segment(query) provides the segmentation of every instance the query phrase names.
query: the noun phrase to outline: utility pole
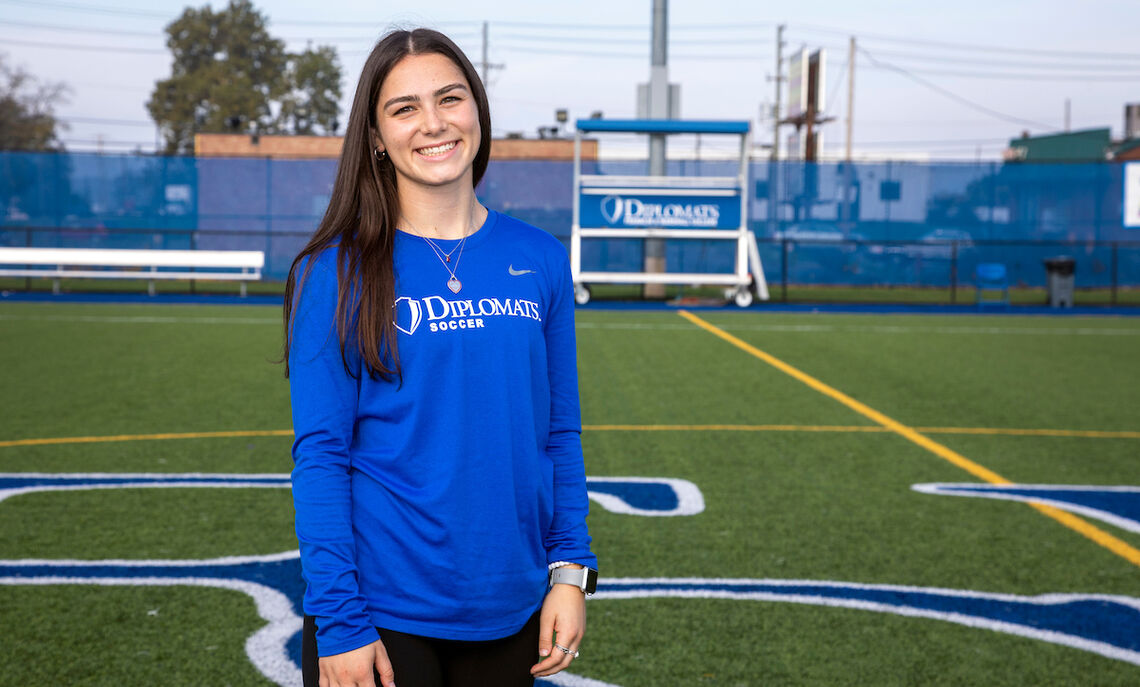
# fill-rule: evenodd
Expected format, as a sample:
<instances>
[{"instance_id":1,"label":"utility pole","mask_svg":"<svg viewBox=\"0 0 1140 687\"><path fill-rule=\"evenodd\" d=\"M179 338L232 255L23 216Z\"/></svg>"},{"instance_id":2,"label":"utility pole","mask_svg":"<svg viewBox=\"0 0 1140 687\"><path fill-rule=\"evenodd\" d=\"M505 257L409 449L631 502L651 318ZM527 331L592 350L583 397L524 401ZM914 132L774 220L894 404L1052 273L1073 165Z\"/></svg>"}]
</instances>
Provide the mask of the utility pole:
<instances>
[{"instance_id":1,"label":"utility pole","mask_svg":"<svg viewBox=\"0 0 1140 687\"><path fill-rule=\"evenodd\" d=\"M651 63L648 90L649 99L648 108L649 119L666 119L670 117L670 91L668 77L667 48L667 0L653 0L652 9ZM666 172L666 138L664 134L649 134L649 175L654 176L664 176ZM646 239L644 245L644 265L646 273L665 273L665 242L661 239ZM665 284L644 284L643 295L647 298L665 298Z\"/></svg>"},{"instance_id":2,"label":"utility pole","mask_svg":"<svg viewBox=\"0 0 1140 687\"><path fill-rule=\"evenodd\" d=\"M843 202L839 213L841 230L847 238L853 226L852 208L854 184L854 170L852 160L854 99L855 79L856 38L852 35L849 40L848 61L848 88L846 113L845 156L843 182Z\"/></svg>"},{"instance_id":3,"label":"utility pole","mask_svg":"<svg viewBox=\"0 0 1140 687\"><path fill-rule=\"evenodd\" d=\"M489 47L489 22L484 21L482 27L482 51L481 74L482 80L485 86L488 82L489 62L489 57L488 53Z\"/></svg>"},{"instance_id":4,"label":"utility pole","mask_svg":"<svg viewBox=\"0 0 1140 687\"><path fill-rule=\"evenodd\" d=\"M854 99L855 73L856 47L856 40L853 35L849 41L848 64L848 91L846 121L846 134L845 161L850 163L852 158L853 117Z\"/></svg>"},{"instance_id":5,"label":"utility pole","mask_svg":"<svg viewBox=\"0 0 1140 687\"><path fill-rule=\"evenodd\" d=\"M653 0L652 12L651 63L649 87L649 119L667 119L669 115L669 94L667 52L667 0ZM666 140L664 134L649 134L650 148L649 152L650 176L661 176L665 174L665 146Z\"/></svg>"},{"instance_id":6,"label":"utility pole","mask_svg":"<svg viewBox=\"0 0 1140 687\"><path fill-rule=\"evenodd\" d=\"M506 65L500 64L491 64L489 61L489 22L484 21L482 28L482 59L480 65L480 74L485 90L488 89L488 83L489 73L491 69L502 69Z\"/></svg>"},{"instance_id":7,"label":"utility pole","mask_svg":"<svg viewBox=\"0 0 1140 687\"><path fill-rule=\"evenodd\" d=\"M783 33L786 25L779 25L777 28L776 51L775 91L775 109L773 121L773 134L772 161L779 161L780 137L781 101L782 61Z\"/></svg>"},{"instance_id":8,"label":"utility pole","mask_svg":"<svg viewBox=\"0 0 1140 687\"><path fill-rule=\"evenodd\" d=\"M781 110L782 59L783 37L785 26L781 24L777 26L776 49L776 69L774 77L775 85L775 107L773 115L773 134L772 151L769 175L769 196L768 200L769 232L773 236L777 230L779 221L780 177L780 165L779 165Z\"/></svg>"}]
</instances>

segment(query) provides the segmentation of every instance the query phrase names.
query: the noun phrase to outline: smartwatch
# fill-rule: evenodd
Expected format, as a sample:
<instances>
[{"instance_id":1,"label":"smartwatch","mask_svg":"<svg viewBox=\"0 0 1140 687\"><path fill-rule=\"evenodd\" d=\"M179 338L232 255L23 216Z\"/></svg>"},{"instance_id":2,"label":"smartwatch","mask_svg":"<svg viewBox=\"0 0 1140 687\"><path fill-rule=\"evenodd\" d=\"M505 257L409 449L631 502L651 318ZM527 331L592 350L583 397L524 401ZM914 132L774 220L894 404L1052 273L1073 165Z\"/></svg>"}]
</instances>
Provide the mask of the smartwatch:
<instances>
[{"instance_id":1,"label":"smartwatch","mask_svg":"<svg viewBox=\"0 0 1140 687\"><path fill-rule=\"evenodd\" d=\"M570 584L578 588L588 595L594 594L596 587L598 574L596 570L587 567L577 568L572 568L568 566L562 566L553 570L550 575L550 585L559 584Z\"/></svg>"}]
</instances>

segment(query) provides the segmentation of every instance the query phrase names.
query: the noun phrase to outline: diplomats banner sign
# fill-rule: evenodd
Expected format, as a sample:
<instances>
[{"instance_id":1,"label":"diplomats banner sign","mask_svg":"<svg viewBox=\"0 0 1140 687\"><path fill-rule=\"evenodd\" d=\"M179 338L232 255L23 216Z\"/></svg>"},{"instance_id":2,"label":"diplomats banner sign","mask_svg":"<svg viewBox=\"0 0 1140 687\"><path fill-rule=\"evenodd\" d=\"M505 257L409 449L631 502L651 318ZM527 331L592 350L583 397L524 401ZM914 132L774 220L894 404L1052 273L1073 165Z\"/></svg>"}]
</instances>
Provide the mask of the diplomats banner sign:
<instances>
[{"instance_id":1,"label":"diplomats banner sign","mask_svg":"<svg viewBox=\"0 0 1140 687\"><path fill-rule=\"evenodd\" d=\"M1140 162L1127 162L1124 167L1124 209L1123 214L1124 226L1130 228L1140 228Z\"/></svg>"},{"instance_id":2,"label":"diplomats banner sign","mask_svg":"<svg viewBox=\"0 0 1140 687\"><path fill-rule=\"evenodd\" d=\"M682 193L667 195L628 193L602 195L595 193L580 193L580 209L579 222L581 227L614 228L718 229L738 229L741 222L741 204L739 195L689 195Z\"/></svg>"}]
</instances>

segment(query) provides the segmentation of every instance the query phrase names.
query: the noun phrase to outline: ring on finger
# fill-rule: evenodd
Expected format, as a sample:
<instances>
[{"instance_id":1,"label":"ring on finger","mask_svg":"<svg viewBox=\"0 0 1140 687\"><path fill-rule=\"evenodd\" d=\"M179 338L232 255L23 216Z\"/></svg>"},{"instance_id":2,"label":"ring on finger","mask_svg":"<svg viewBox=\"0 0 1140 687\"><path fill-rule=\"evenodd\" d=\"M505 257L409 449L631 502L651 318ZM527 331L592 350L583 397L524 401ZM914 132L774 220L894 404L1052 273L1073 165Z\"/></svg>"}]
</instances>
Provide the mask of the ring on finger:
<instances>
[{"instance_id":1,"label":"ring on finger","mask_svg":"<svg viewBox=\"0 0 1140 687\"><path fill-rule=\"evenodd\" d=\"M557 643L554 643L555 648L560 649L564 654L569 655L576 659L579 655L579 651L575 650L572 650Z\"/></svg>"}]
</instances>

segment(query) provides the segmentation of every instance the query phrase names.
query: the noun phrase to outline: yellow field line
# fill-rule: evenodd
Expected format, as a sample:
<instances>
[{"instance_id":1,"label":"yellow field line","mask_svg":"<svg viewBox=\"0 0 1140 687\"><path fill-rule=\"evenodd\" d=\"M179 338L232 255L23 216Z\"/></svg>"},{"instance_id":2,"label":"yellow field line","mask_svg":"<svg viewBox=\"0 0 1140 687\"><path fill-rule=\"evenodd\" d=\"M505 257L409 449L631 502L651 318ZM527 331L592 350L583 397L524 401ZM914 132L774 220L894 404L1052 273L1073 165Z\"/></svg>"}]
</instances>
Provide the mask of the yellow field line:
<instances>
[{"instance_id":1,"label":"yellow field line","mask_svg":"<svg viewBox=\"0 0 1140 687\"><path fill-rule=\"evenodd\" d=\"M208 438L250 437L265 436L293 436L293 430L284 430L219 431L213 432L142 434L128 435L40 438L0 441L0 447L34 446L45 445L100 443L108 442Z\"/></svg>"},{"instance_id":2,"label":"yellow field line","mask_svg":"<svg viewBox=\"0 0 1140 687\"><path fill-rule=\"evenodd\" d=\"M690 322L800 381L806 385L846 406L890 431L894 432L984 481L994 484L1011 484L1010 480L931 439L918 431L895 420L792 366L682 309L679 314ZM1030 503L1036 510L1097 543L1135 565L1140 566L1140 551L1121 540L1068 512L1044 504Z\"/></svg>"},{"instance_id":3,"label":"yellow field line","mask_svg":"<svg viewBox=\"0 0 1140 687\"><path fill-rule=\"evenodd\" d=\"M623 424L606 424L602 425L583 425L582 430L587 431L729 431L754 432L886 432L882 427L872 425L853 426L777 425L702 424L665 424L661 425Z\"/></svg>"},{"instance_id":4,"label":"yellow field line","mask_svg":"<svg viewBox=\"0 0 1140 687\"><path fill-rule=\"evenodd\" d=\"M846 432L885 433L893 430L880 425L785 425L781 424L763 425L719 424L598 424L582 426L584 431L728 431L751 432ZM1140 439L1140 431L1040 429L950 427L915 427L916 431L931 434L995 435L1088 438L1113 438Z\"/></svg>"},{"instance_id":5,"label":"yellow field line","mask_svg":"<svg viewBox=\"0 0 1140 687\"><path fill-rule=\"evenodd\" d=\"M994 428L944 427L916 427L916 431L935 434L990 435L1061 437L1078 438L1115 438L1140 439L1140 431L1086 430L1040 429Z\"/></svg>"},{"instance_id":6,"label":"yellow field line","mask_svg":"<svg viewBox=\"0 0 1140 687\"><path fill-rule=\"evenodd\" d=\"M636 431L653 432L688 431L790 432L851 433L884 433L894 431L881 425L789 425L781 424L759 425L723 424L597 424L583 426L584 431ZM11 440L0 440L0 448L11 447L159 440L277 436L292 436L293 430L256 430L93 436L38 438ZM1086 438L1113 438L1140 439L1140 431L1076 430L1051 429L942 427L915 427L916 431L929 434L996 435Z\"/></svg>"}]
</instances>

